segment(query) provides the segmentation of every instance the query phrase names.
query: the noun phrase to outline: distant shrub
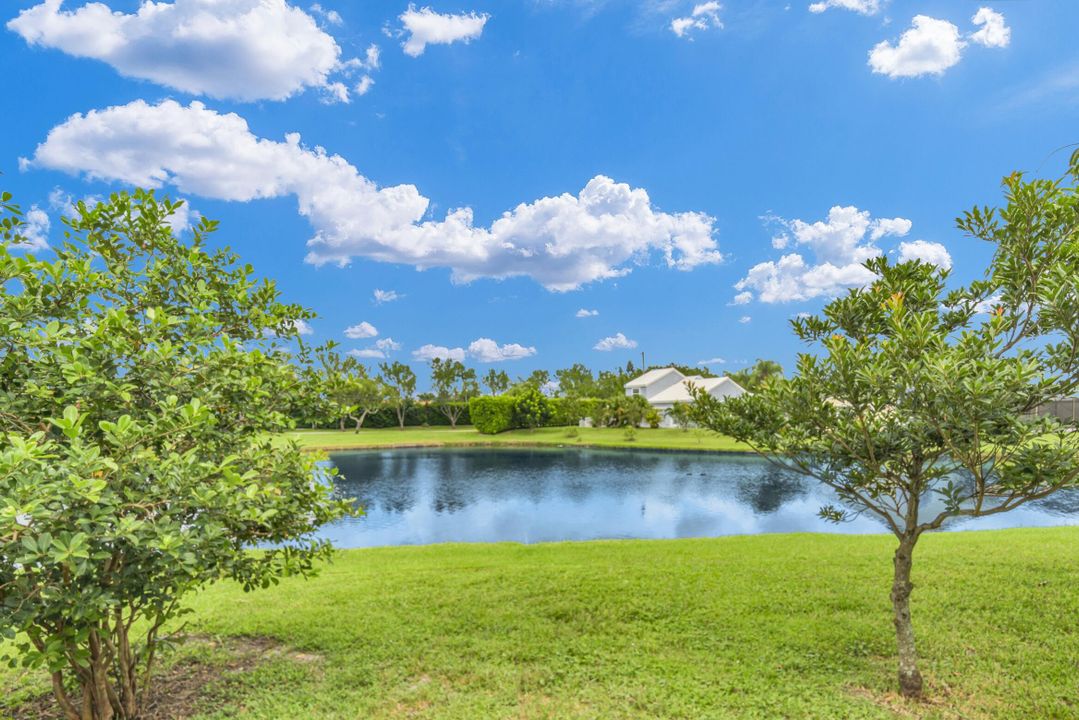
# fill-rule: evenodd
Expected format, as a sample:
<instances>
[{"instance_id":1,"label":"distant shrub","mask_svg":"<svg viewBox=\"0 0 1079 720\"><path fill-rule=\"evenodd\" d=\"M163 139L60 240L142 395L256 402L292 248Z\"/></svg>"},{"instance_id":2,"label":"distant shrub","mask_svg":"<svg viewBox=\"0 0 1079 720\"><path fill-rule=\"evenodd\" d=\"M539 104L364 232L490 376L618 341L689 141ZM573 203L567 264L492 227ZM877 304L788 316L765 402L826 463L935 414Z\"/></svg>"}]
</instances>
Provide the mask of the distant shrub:
<instances>
[{"instance_id":1,"label":"distant shrub","mask_svg":"<svg viewBox=\"0 0 1079 720\"><path fill-rule=\"evenodd\" d=\"M658 429L661 423L661 416L659 412L653 408L650 408L646 413L644 419L651 429Z\"/></svg>"},{"instance_id":2,"label":"distant shrub","mask_svg":"<svg viewBox=\"0 0 1079 720\"><path fill-rule=\"evenodd\" d=\"M550 409L550 416L545 426L576 426L583 418L590 418L601 401L593 398L550 398L548 401Z\"/></svg>"},{"instance_id":3,"label":"distant shrub","mask_svg":"<svg viewBox=\"0 0 1079 720\"><path fill-rule=\"evenodd\" d=\"M570 427L564 431L563 436L567 438L578 438L580 434L578 429L575 427Z\"/></svg>"},{"instance_id":4,"label":"distant shrub","mask_svg":"<svg viewBox=\"0 0 1079 720\"><path fill-rule=\"evenodd\" d=\"M645 399L640 396L620 396L598 402L592 415L595 427L636 427L646 420L648 413L654 411Z\"/></svg>"},{"instance_id":5,"label":"distant shrub","mask_svg":"<svg viewBox=\"0 0 1079 720\"><path fill-rule=\"evenodd\" d=\"M517 426L533 429L544 426L548 421L551 415L550 402L543 394L534 388L528 386L514 398L514 421Z\"/></svg>"},{"instance_id":6,"label":"distant shrub","mask_svg":"<svg viewBox=\"0 0 1079 720\"><path fill-rule=\"evenodd\" d=\"M516 398L508 396L481 396L472 398L469 402L469 414L473 425L480 432L486 434L496 434L516 427L514 410Z\"/></svg>"},{"instance_id":7,"label":"distant shrub","mask_svg":"<svg viewBox=\"0 0 1079 720\"><path fill-rule=\"evenodd\" d=\"M672 407L668 412L669 416L676 425L684 431L687 431L693 424L693 407L690 403L675 402Z\"/></svg>"},{"instance_id":8,"label":"distant shrub","mask_svg":"<svg viewBox=\"0 0 1079 720\"><path fill-rule=\"evenodd\" d=\"M418 403L407 408L405 412L405 427L450 427L449 418L442 412L438 406L432 404ZM397 427L397 419L393 412L385 412L369 416L363 427L372 429ZM458 403L462 410L457 420L458 426L471 424L469 407L468 403Z\"/></svg>"},{"instance_id":9,"label":"distant shrub","mask_svg":"<svg viewBox=\"0 0 1079 720\"><path fill-rule=\"evenodd\" d=\"M624 429L623 436L624 440L629 441L635 441L637 437L637 430L634 426L629 426Z\"/></svg>"}]
</instances>

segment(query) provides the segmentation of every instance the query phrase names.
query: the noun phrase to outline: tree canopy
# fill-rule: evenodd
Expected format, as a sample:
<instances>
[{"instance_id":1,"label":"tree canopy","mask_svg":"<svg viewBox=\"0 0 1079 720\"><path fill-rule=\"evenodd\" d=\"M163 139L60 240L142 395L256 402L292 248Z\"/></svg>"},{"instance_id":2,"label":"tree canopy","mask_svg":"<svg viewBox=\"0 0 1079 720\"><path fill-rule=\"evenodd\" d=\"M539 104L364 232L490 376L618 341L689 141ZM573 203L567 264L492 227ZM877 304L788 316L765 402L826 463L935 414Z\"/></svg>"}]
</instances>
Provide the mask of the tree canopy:
<instances>
[{"instance_id":1,"label":"tree canopy","mask_svg":"<svg viewBox=\"0 0 1079 720\"><path fill-rule=\"evenodd\" d=\"M702 424L745 442L777 464L815 478L833 490L838 502L821 510L823 517L839 522L854 513L871 513L897 537L891 597L898 644L900 689L908 697L923 693L909 604L913 553L919 537L955 518L988 516L1008 511L1071 486L1079 481L1079 435L1054 417L1033 417L1030 412L1048 400L1074 393L1079 383L1079 167L1078 152L1064 180L1028 180L1018 173L1004 179L1006 205L998 209L974 208L958 219L959 228L993 247L993 259L984 279L949 291L949 273L918 261L894 265L880 257L865 264L878 279L828 304L822 314L792 321L796 335L819 351L799 356L795 375L762 384L755 393L720 402L702 393L696 399Z\"/></svg>"},{"instance_id":2,"label":"tree canopy","mask_svg":"<svg viewBox=\"0 0 1079 720\"><path fill-rule=\"evenodd\" d=\"M434 401L440 412L446 416L450 423L451 427L455 427L460 416L466 409L468 400L480 392L475 370L466 367L458 360L434 358L431 362L431 373L434 390Z\"/></svg>"},{"instance_id":3,"label":"tree canopy","mask_svg":"<svg viewBox=\"0 0 1079 720\"><path fill-rule=\"evenodd\" d=\"M395 360L393 363L379 363L380 379L385 388L387 404L392 407L398 420L399 427L404 430L406 413L409 407L414 403L417 379L413 370L408 365Z\"/></svg>"},{"instance_id":4,"label":"tree canopy","mask_svg":"<svg viewBox=\"0 0 1079 720\"><path fill-rule=\"evenodd\" d=\"M211 250L206 240L218 225L205 217L191 231L190 243L175 237L168 222L180 205L140 191L116 194L92 208L80 203L52 260L12 252L21 216L5 193L0 214L0 422L0 629L24 666L48 670L59 705L68 720L102 720L138 717L163 626L182 611L184 595L208 583L231 577L248 589L270 586L283 575L311 573L332 548L313 534L320 525L350 511L333 498L324 472L292 442L271 442L270 436L292 427L289 413L303 384L295 364L307 355L296 329L312 314L298 306L283 303L273 282L261 281L227 249ZM285 342L298 345L298 356L285 351Z\"/></svg>"}]
</instances>

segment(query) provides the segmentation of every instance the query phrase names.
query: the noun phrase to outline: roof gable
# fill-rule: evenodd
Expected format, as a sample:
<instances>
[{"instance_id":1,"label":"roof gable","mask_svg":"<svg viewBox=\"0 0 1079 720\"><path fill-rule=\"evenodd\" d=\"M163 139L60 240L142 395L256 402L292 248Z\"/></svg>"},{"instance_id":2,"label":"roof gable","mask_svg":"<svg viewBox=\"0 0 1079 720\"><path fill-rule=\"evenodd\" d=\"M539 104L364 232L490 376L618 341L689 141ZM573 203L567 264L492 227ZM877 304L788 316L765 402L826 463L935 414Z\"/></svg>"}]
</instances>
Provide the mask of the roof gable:
<instances>
[{"instance_id":1,"label":"roof gable","mask_svg":"<svg viewBox=\"0 0 1079 720\"><path fill-rule=\"evenodd\" d=\"M676 369L672 367L651 370L624 384L624 388L641 388L646 387L663 378L671 373L675 373L680 379L684 376Z\"/></svg>"}]
</instances>

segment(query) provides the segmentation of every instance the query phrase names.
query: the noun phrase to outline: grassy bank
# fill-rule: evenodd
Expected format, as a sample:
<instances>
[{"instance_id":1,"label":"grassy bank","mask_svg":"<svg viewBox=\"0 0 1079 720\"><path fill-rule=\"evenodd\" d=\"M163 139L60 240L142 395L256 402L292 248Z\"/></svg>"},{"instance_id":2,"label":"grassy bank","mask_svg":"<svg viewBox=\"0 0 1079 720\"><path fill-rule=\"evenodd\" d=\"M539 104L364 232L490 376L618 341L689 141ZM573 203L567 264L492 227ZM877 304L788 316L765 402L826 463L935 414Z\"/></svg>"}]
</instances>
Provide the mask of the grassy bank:
<instances>
[{"instance_id":1,"label":"grassy bank","mask_svg":"<svg viewBox=\"0 0 1079 720\"><path fill-rule=\"evenodd\" d=\"M600 542L535 545L455 545L346 551L315 580L291 579L270 590L246 594L226 585L205 592L195 601L192 630L217 636L273 637L290 648L246 673L224 674L199 694L200 720L231 718L287 719L422 718L429 719L562 718L1075 718L1079 713L1079 592L1079 528L936 534L918 548L914 610L931 698L926 704L908 704L893 695L894 658L888 596L892 540L883 536L777 535L698 540Z\"/></svg>"},{"instance_id":2,"label":"grassy bank","mask_svg":"<svg viewBox=\"0 0 1079 720\"><path fill-rule=\"evenodd\" d=\"M706 451L747 451L746 447L733 439L705 431L669 429L638 429L632 439L628 439L625 430L601 428L541 428L534 431L519 430L490 435L481 434L472 427L453 429L446 427L410 427L405 429L365 429L357 433L350 431L297 431L294 435L302 445L313 449L337 450L404 447L526 446L566 446Z\"/></svg>"}]
</instances>

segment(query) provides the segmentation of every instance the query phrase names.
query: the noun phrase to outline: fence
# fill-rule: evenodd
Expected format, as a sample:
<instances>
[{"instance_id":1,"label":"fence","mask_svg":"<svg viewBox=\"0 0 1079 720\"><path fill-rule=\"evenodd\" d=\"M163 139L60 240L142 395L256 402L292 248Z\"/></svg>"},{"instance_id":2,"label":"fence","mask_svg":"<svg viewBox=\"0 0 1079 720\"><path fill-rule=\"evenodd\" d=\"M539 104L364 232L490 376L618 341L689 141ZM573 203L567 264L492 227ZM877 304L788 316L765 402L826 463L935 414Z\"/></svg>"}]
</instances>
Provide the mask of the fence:
<instances>
[{"instance_id":1,"label":"fence","mask_svg":"<svg viewBox=\"0 0 1079 720\"><path fill-rule=\"evenodd\" d=\"M1079 398L1068 398L1048 402L1036 409L1029 415L1035 417L1053 416L1063 421L1079 422Z\"/></svg>"}]
</instances>

